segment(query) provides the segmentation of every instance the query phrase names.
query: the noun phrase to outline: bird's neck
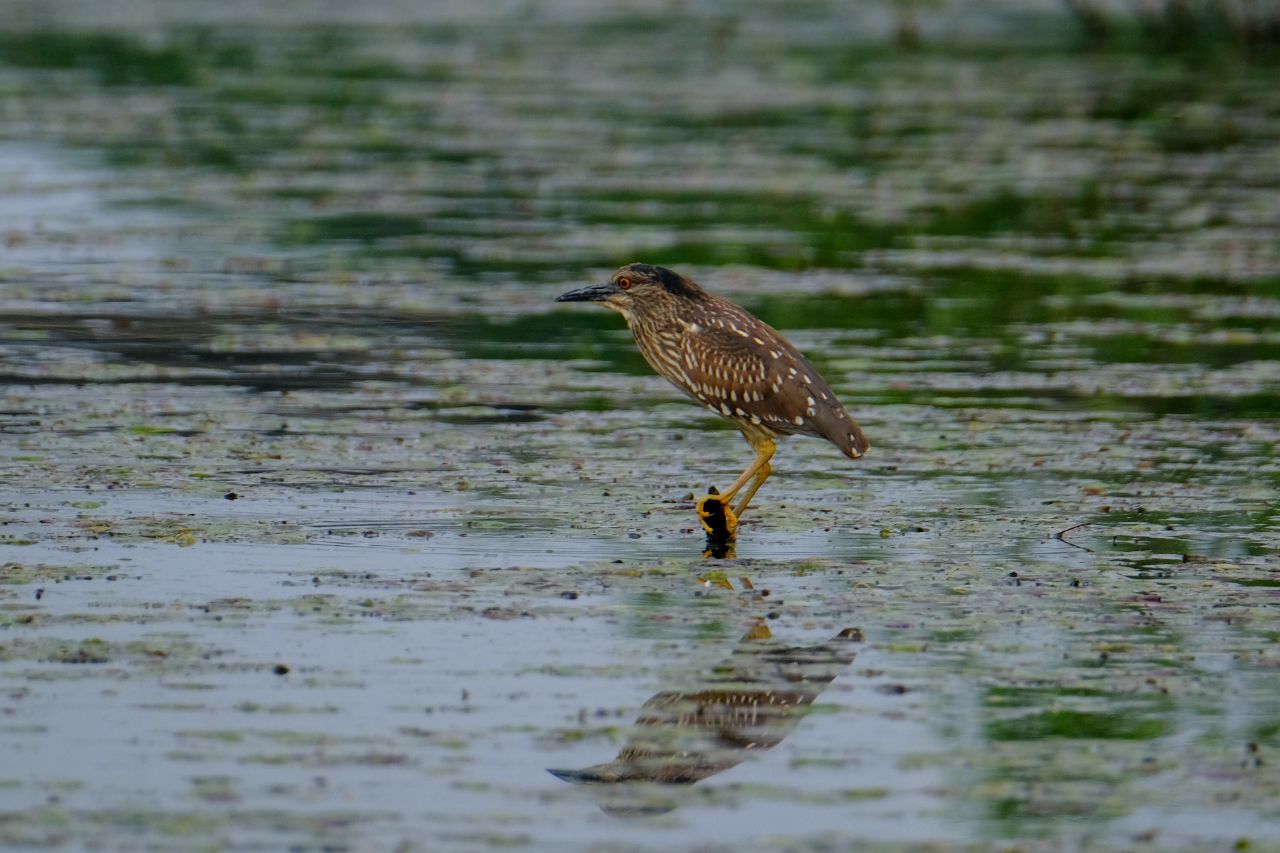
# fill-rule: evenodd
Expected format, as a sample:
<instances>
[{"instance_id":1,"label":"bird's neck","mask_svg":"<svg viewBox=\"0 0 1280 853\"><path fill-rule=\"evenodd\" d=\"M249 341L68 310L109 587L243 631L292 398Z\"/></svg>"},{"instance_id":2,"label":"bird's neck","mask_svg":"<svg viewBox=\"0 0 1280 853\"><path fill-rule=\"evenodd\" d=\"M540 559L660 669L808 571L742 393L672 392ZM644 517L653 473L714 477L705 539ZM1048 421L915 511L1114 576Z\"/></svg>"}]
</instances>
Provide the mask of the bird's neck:
<instances>
[{"instance_id":1,"label":"bird's neck","mask_svg":"<svg viewBox=\"0 0 1280 853\"><path fill-rule=\"evenodd\" d=\"M687 386L688 381L680 364L681 350L680 344L682 329L677 319L658 313L633 311L629 323L634 338L641 353L654 370L682 388Z\"/></svg>"},{"instance_id":2,"label":"bird's neck","mask_svg":"<svg viewBox=\"0 0 1280 853\"><path fill-rule=\"evenodd\" d=\"M632 311L623 315L629 327L638 338L643 334L647 337L656 336L663 336L680 329L680 324L671 317L651 312Z\"/></svg>"}]
</instances>

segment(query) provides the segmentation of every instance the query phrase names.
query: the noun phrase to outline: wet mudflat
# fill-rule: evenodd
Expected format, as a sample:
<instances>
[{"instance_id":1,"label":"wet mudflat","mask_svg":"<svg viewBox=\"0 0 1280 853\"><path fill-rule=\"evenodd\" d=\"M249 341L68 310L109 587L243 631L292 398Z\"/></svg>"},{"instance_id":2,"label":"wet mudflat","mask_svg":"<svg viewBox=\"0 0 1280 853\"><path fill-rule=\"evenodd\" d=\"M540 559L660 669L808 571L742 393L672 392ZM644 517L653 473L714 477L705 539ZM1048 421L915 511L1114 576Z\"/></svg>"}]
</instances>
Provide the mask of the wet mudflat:
<instances>
[{"instance_id":1,"label":"wet mudflat","mask_svg":"<svg viewBox=\"0 0 1280 853\"><path fill-rule=\"evenodd\" d=\"M387 3L348 20L263 18L172 3L158 20L114 20L116 36L91 35L97 7L2 8L23 25L0 40L0 846L514 849L1273 849L1280 845L1280 462L1280 94L1265 63L1073 51L1046 19L986 11L934 23L963 29L962 47L887 48L880 14L816 5L802 18L773 7L497 10L439 19ZM786 441L729 560L704 558L690 497L734 477L751 456L740 435L650 374L616 316L551 300L631 259L668 264L755 311L812 356L874 443L858 464L813 440ZM1044 41L1020 48L1009 28Z\"/></svg>"}]
</instances>

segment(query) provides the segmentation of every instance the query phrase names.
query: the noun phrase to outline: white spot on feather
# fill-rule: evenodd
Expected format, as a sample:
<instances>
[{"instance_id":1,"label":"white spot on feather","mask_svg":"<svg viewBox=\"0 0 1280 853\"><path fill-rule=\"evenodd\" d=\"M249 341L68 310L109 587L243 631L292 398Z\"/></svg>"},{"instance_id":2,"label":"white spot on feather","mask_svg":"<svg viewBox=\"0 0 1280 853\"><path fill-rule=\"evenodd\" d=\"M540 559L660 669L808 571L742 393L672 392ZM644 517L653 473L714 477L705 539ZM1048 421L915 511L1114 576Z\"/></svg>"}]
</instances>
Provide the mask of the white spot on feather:
<instances>
[{"instance_id":1,"label":"white spot on feather","mask_svg":"<svg viewBox=\"0 0 1280 853\"><path fill-rule=\"evenodd\" d=\"M793 423L798 426L803 425L803 417L797 416L793 419Z\"/></svg>"}]
</instances>

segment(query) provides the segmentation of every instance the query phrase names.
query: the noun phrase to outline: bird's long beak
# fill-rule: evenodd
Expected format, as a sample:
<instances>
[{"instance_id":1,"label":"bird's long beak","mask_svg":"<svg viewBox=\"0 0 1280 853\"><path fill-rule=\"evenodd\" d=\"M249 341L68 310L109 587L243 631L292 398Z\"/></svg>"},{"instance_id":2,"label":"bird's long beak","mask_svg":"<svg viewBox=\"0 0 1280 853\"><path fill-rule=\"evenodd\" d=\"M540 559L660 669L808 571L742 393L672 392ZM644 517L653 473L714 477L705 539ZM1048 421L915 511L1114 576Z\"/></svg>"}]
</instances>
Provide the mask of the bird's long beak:
<instances>
[{"instance_id":1,"label":"bird's long beak","mask_svg":"<svg viewBox=\"0 0 1280 853\"><path fill-rule=\"evenodd\" d=\"M585 286L565 293L556 298L555 302L592 301L602 301L621 291L617 286L611 283Z\"/></svg>"}]
</instances>

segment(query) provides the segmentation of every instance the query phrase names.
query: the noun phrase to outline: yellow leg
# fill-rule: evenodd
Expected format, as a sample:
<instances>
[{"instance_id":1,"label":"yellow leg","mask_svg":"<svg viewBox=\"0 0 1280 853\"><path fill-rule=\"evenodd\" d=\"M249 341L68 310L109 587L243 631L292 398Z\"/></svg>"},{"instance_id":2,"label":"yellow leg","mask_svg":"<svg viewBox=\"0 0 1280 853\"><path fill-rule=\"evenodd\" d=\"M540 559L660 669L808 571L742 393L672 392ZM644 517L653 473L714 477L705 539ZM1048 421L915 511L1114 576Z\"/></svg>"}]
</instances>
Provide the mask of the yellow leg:
<instances>
[{"instance_id":1,"label":"yellow leg","mask_svg":"<svg viewBox=\"0 0 1280 853\"><path fill-rule=\"evenodd\" d=\"M769 463L776 449L776 444L771 440L767 439L758 444L752 443L757 454L751 465L739 476L721 496L722 501L728 502L751 480L757 477L762 470L769 468ZM759 487L757 483L751 494Z\"/></svg>"},{"instance_id":2,"label":"yellow leg","mask_svg":"<svg viewBox=\"0 0 1280 853\"><path fill-rule=\"evenodd\" d=\"M756 473L751 483L750 487L737 505L733 511L734 515L740 518L744 513L751 500L762 485L771 473L771 465L766 462Z\"/></svg>"},{"instance_id":3,"label":"yellow leg","mask_svg":"<svg viewBox=\"0 0 1280 853\"><path fill-rule=\"evenodd\" d=\"M707 520L713 515L704 509L705 502L713 499L719 502L723 509L725 520L725 527L730 537L735 536L738 516L745 510L751 499L771 472L770 461L776 450L776 444L772 438L753 432L749 433L744 430L744 435L756 451L756 457L743 473L721 494L710 494L698 500L696 507L701 523L708 534L714 535L718 533ZM736 510L730 508L730 500L750 481L751 487L738 505Z\"/></svg>"}]
</instances>

